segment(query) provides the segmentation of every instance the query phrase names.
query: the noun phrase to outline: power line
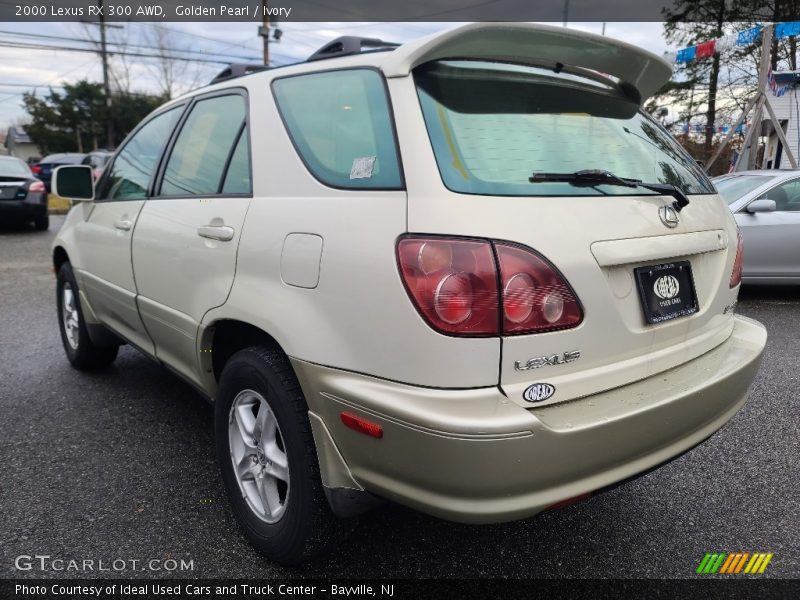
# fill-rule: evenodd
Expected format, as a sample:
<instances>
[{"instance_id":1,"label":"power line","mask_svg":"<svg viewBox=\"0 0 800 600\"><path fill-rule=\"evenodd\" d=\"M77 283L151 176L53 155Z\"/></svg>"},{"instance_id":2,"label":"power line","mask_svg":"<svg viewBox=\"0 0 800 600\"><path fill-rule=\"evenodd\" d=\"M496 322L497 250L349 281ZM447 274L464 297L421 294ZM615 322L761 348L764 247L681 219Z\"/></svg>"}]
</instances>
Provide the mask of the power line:
<instances>
[{"instance_id":1,"label":"power line","mask_svg":"<svg viewBox=\"0 0 800 600\"><path fill-rule=\"evenodd\" d=\"M21 42L9 42L3 39L0 43L0 47L36 50L67 51L79 52L96 54L98 50L93 48L40 44ZM148 58L154 58L187 62L195 62L228 65L231 60L220 60L212 58L196 58L181 56L177 56L170 54L151 54L138 52L118 51L113 51L114 54L125 56ZM258 59L254 57L240 57L246 60L257 61Z\"/></svg>"},{"instance_id":2,"label":"power line","mask_svg":"<svg viewBox=\"0 0 800 600\"><path fill-rule=\"evenodd\" d=\"M99 44L99 40L92 39L84 40L79 40L64 36L58 36L42 34L24 33L15 32L4 30L0 30L0 34L3 34L34 39L43 39L65 41L76 43ZM232 59L254 60L252 57L240 55L233 55L210 51L204 52L193 50L187 50L166 48L171 52L176 52L189 55L215 56ZM106 44L126 48L128 47L149 50L162 50L156 47L147 45L108 41ZM111 53L121 54L125 54L125 51L111 51Z\"/></svg>"},{"instance_id":3,"label":"power line","mask_svg":"<svg viewBox=\"0 0 800 600\"><path fill-rule=\"evenodd\" d=\"M89 64L94 62L94 59L83 63L69 70L54 77L44 84L48 85L58 79L65 77L70 74L89 65ZM4 98L0 99L0 102L4 102L8 100L12 99L18 96L22 96L24 93L14 93Z\"/></svg>"},{"instance_id":4,"label":"power line","mask_svg":"<svg viewBox=\"0 0 800 600\"><path fill-rule=\"evenodd\" d=\"M54 87L61 88L64 87L60 85L44 84L38 84L16 83L0 83L0 87L14 87L37 88L41 88Z\"/></svg>"}]
</instances>

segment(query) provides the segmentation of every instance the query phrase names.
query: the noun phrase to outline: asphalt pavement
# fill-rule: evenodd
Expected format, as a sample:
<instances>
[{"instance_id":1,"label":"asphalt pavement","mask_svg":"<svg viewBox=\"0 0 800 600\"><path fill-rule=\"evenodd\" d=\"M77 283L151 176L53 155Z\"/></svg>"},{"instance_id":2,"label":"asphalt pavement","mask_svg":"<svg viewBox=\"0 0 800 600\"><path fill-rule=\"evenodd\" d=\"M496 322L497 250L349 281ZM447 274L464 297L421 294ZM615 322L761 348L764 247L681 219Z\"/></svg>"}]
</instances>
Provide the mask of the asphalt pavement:
<instances>
[{"instance_id":1,"label":"asphalt pavement","mask_svg":"<svg viewBox=\"0 0 800 600\"><path fill-rule=\"evenodd\" d=\"M355 532L337 551L297 570L279 568L260 557L243 539L229 509L214 456L212 407L165 369L125 346L111 370L89 374L72 370L64 356L58 332L49 246L64 217L52 217L50 232L3 228L0 236L0 577L91 576L92 572L69 572L69 560L92 560L98 576L285 577L511 577L691 577L706 552L761 551L775 554L764 576L800 578L800 288L744 289L738 311L766 323L770 336L764 362L747 405L721 432L693 451L655 472L587 501L519 522L487 526L468 526L446 522L394 505L363 515ZM17 556L50 556L62 570L39 570L40 564ZM170 560L193 566L182 573ZM121 560L127 564L117 572L112 563ZM157 571L144 567L152 558ZM100 562L112 571L99 572Z\"/></svg>"}]
</instances>

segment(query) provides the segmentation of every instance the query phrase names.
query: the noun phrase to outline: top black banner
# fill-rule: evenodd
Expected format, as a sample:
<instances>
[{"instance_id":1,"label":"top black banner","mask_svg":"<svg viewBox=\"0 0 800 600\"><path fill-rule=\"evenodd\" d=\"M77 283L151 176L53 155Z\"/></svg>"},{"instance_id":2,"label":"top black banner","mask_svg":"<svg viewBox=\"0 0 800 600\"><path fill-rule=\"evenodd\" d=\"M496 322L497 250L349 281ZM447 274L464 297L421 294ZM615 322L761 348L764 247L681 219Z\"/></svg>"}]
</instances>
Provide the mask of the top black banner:
<instances>
[{"instance_id":1,"label":"top black banner","mask_svg":"<svg viewBox=\"0 0 800 600\"><path fill-rule=\"evenodd\" d=\"M0 21L111 21L172 22L207 21L228 22L262 22L265 16L271 21L307 22L416 21L450 22L487 21L601 22L606 21L663 21L667 15L679 15L694 4L688 0L224 0L0 0ZM763 0L763 11L756 9L766 21L781 12L781 5L794 0ZM731 7L737 0L718 0L720 5ZM690 20L699 20L694 14Z\"/></svg>"}]
</instances>

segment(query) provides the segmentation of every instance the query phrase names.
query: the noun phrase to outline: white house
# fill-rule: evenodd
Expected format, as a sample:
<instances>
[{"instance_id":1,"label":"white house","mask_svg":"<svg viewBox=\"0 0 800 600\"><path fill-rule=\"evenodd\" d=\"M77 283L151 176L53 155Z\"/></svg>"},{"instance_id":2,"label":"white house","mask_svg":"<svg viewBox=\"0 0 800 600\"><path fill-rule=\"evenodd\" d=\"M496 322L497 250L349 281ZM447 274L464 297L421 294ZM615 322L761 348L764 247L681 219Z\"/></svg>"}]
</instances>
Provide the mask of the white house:
<instances>
[{"instance_id":1,"label":"white house","mask_svg":"<svg viewBox=\"0 0 800 600\"><path fill-rule=\"evenodd\" d=\"M8 130L4 144L10 156L14 156L26 161L30 158L41 156L38 148L31 140L27 133L21 128L17 126L11 126Z\"/></svg>"},{"instance_id":2,"label":"white house","mask_svg":"<svg viewBox=\"0 0 800 600\"><path fill-rule=\"evenodd\" d=\"M773 73L774 81L768 83L765 92L785 133L789 146L796 160L800 166L800 93L798 89L800 85L800 71L777 71ZM767 143L761 168L775 168L788 169L792 168L768 114L765 110L762 116L762 132L767 138Z\"/></svg>"}]
</instances>

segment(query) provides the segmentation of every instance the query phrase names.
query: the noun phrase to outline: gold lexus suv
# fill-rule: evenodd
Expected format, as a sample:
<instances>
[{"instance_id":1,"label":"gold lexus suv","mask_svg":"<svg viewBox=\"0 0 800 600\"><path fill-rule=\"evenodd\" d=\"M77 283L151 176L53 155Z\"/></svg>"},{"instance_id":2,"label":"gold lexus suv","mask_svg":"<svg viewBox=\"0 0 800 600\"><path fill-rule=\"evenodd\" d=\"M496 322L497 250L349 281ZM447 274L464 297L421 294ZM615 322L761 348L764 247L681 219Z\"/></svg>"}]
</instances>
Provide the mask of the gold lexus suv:
<instances>
[{"instance_id":1,"label":"gold lexus suv","mask_svg":"<svg viewBox=\"0 0 800 600\"><path fill-rule=\"evenodd\" d=\"M225 70L211 85L168 103L145 119L121 146L95 185L89 167L61 167L55 175L56 193L76 201L53 246L60 328L67 359L79 370L108 366L122 344L129 344L186 380L215 405L218 460L234 512L251 543L278 563L297 564L341 540L357 514L386 499L453 521L484 523L524 518L647 471L700 443L724 425L744 405L767 339L762 325L735 314L743 253L734 219L704 172L668 133L640 107L668 79L671 70L659 57L618 41L565 29L526 24L470 24L399 46L371 39L339 38L298 65L267 70L239 65Z\"/></svg>"}]
</instances>

